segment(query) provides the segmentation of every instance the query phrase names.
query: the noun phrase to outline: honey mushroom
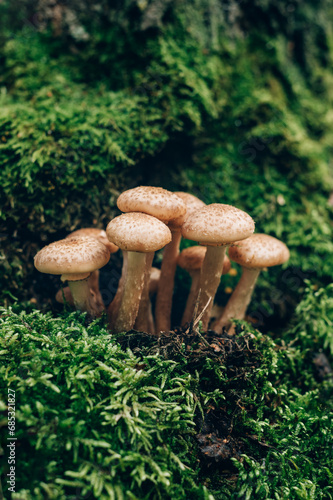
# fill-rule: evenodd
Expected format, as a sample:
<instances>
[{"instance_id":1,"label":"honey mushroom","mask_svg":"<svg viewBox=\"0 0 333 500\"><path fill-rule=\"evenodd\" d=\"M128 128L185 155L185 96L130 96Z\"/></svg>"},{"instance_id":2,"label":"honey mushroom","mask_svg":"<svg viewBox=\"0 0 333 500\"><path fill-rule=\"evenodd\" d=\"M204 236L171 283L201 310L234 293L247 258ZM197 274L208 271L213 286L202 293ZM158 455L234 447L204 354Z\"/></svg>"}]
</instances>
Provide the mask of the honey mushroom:
<instances>
[{"instance_id":1,"label":"honey mushroom","mask_svg":"<svg viewBox=\"0 0 333 500\"><path fill-rule=\"evenodd\" d=\"M244 240L235 243L229 250L229 258L242 266L242 275L223 312L221 316L214 323L212 327L217 333L222 333L223 328L229 329L231 326L232 319L244 319L247 308L250 302L257 279L262 269L283 264L289 259L290 255L288 248L283 242L271 236L263 234L257 233ZM232 327L229 333L235 333Z\"/></svg>"},{"instance_id":2,"label":"honey mushroom","mask_svg":"<svg viewBox=\"0 0 333 500\"><path fill-rule=\"evenodd\" d=\"M91 316L96 317L100 316L104 310L95 301L88 284L88 278L93 271L97 270L106 265L110 258L110 253L106 246L95 238L87 237L75 237L67 239L59 240L48 245L39 251L34 258L34 266L41 272L49 274L61 275L61 281L68 281L68 283L75 307L79 310L88 312Z\"/></svg>"},{"instance_id":3,"label":"honey mushroom","mask_svg":"<svg viewBox=\"0 0 333 500\"><path fill-rule=\"evenodd\" d=\"M202 318L202 326L204 331L207 330L214 298L221 279L226 248L236 241L249 237L254 232L254 221L247 213L233 206L222 204L212 204L206 206L193 214L188 218L182 227L182 234L185 238L199 242L200 245L208 246L201 271L199 284L200 296L198 311L199 314L203 313Z\"/></svg>"},{"instance_id":4,"label":"honey mushroom","mask_svg":"<svg viewBox=\"0 0 333 500\"><path fill-rule=\"evenodd\" d=\"M127 252L127 270L125 278L123 292L120 303L119 309L114 317L110 318L110 330L116 333L128 331L133 328L138 312L141 297L144 286L146 267L146 254L157 251L162 248L171 241L171 233L167 226L162 222L154 217L143 213L134 212L130 212L121 215L113 219L108 225L106 231L108 239L122 249Z\"/></svg>"},{"instance_id":5,"label":"honey mushroom","mask_svg":"<svg viewBox=\"0 0 333 500\"><path fill-rule=\"evenodd\" d=\"M110 255L118 251L119 249L116 245L112 244L107 238L106 233L104 230L96 228L81 228L67 235L65 239L86 236L95 238L105 245L109 249ZM90 275L88 279L88 283L93 299L101 310L104 310L104 303L102 297L100 293L99 284L99 270L94 270ZM64 288L59 290L56 295L56 301L60 303L64 303L64 298L69 305L74 305L74 303L69 287Z\"/></svg>"},{"instance_id":6,"label":"honey mushroom","mask_svg":"<svg viewBox=\"0 0 333 500\"><path fill-rule=\"evenodd\" d=\"M184 217L186 213L186 205L176 194L164 189L160 187L144 186L139 186L121 193L117 201L117 205L120 210L124 212L141 212L153 216L167 224L171 220ZM164 248L159 288L163 291L161 299L161 292L157 292L155 315L156 327L157 332L170 329L170 321L171 305L173 289L173 278L176 267L176 260L179 248L180 232L172 231L172 241ZM143 331L147 328L148 314L147 308L149 303L149 276L150 270L154 256L154 252L150 252L147 256L146 261L145 282L141 302L139 309L137 322ZM184 219L180 219L182 224Z\"/></svg>"},{"instance_id":7,"label":"honey mushroom","mask_svg":"<svg viewBox=\"0 0 333 500\"><path fill-rule=\"evenodd\" d=\"M193 320L193 315L196 299L198 295L201 268L204 260L207 248L203 246L193 246L183 250L179 255L177 262L178 266L185 270L190 274L192 281L190 290L181 322L181 326ZM229 271L231 266L229 258L225 256L223 264L223 269L222 274L227 274Z\"/></svg>"},{"instance_id":8,"label":"honey mushroom","mask_svg":"<svg viewBox=\"0 0 333 500\"><path fill-rule=\"evenodd\" d=\"M161 276L159 282L156 300L155 316L156 320L156 326L157 332L164 331L169 331L171 327L172 302L173 298L175 276L177 265L177 259L179 255L179 248L182 235L181 230L183 224L191 214L203 207L206 204L193 195L183 192L176 192L175 195L182 199L186 207L186 213L167 222L172 234L172 241L165 248L163 252L163 257L161 269Z\"/></svg>"}]
</instances>

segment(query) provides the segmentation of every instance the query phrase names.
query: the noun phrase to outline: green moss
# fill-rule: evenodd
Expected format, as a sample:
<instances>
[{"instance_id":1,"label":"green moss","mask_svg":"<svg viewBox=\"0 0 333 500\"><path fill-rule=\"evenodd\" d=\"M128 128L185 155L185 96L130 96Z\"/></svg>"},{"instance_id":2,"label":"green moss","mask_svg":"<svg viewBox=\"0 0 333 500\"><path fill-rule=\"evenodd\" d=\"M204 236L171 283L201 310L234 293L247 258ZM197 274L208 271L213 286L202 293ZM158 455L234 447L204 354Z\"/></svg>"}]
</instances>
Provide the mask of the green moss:
<instances>
[{"instance_id":1,"label":"green moss","mask_svg":"<svg viewBox=\"0 0 333 500\"><path fill-rule=\"evenodd\" d=\"M203 498L207 499L242 498L277 499L332 498L332 376L320 374L312 360L318 346L311 353L304 341L303 328L321 323L323 312L327 307L331 316L330 289L314 292L310 286L293 320L293 326L285 330L277 343L245 324L237 339L224 339L217 350L218 339L176 335L155 338L133 332L116 338L109 337L100 319L85 327L85 317L73 312L57 319L48 313L4 310L0 320L1 394L4 417L1 435L3 446L6 441L6 404L8 387L16 391L16 429L18 462L16 480L20 498L66 498L75 494L90 494L92 498ZM212 454L200 452L200 438L208 433L207 441L215 435L222 449ZM320 330L323 349L329 344L331 334L328 326ZM311 308L311 319L307 318L308 304L315 295L316 301ZM332 361L332 355L327 348L328 361ZM8 469L3 461L2 474Z\"/></svg>"}]
</instances>

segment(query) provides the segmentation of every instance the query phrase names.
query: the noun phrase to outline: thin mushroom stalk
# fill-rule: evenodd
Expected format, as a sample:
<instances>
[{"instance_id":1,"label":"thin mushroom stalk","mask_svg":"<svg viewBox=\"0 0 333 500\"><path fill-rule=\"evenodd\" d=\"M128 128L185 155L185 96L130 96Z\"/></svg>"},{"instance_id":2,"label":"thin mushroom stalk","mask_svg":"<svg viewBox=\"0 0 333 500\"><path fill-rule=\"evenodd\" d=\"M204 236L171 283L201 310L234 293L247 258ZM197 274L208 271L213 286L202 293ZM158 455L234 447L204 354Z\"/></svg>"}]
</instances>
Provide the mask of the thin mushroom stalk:
<instances>
[{"instance_id":1,"label":"thin mushroom stalk","mask_svg":"<svg viewBox=\"0 0 333 500\"><path fill-rule=\"evenodd\" d=\"M146 253L146 261L144 281L144 285L140 303L137 317L135 323L135 329L145 332L153 334L155 333L155 329L154 322L152 317L151 304L149 293L150 274L154 257L154 252Z\"/></svg>"},{"instance_id":2,"label":"thin mushroom stalk","mask_svg":"<svg viewBox=\"0 0 333 500\"><path fill-rule=\"evenodd\" d=\"M242 275L225 308L221 317L212 324L212 329L217 333L221 334L224 328L228 329L231 325L232 319L244 319L246 311L251 299L258 277L260 273L260 269L253 269L243 268Z\"/></svg>"},{"instance_id":3,"label":"thin mushroom stalk","mask_svg":"<svg viewBox=\"0 0 333 500\"><path fill-rule=\"evenodd\" d=\"M192 281L190 290L181 323L183 325L192 321L194 313L194 308L197 301L200 284L200 274L207 250L205 246L199 246L186 247L180 254L177 261L178 265L190 274ZM227 256L224 257L222 274L229 272L231 266L230 261Z\"/></svg>"},{"instance_id":4,"label":"thin mushroom stalk","mask_svg":"<svg viewBox=\"0 0 333 500\"><path fill-rule=\"evenodd\" d=\"M187 323L191 322L193 318L194 307L196 299L198 295L199 286L200 280L200 270L195 270L190 272L191 279L192 279L190 291L187 300L184 312L181 321L181 325L185 325Z\"/></svg>"},{"instance_id":5,"label":"thin mushroom stalk","mask_svg":"<svg viewBox=\"0 0 333 500\"><path fill-rule=\"evenodd\" d=\"M119 280L118 285L117 291L111 303L109 304L107 312L108 317L108 321L110 325L115 322L116 317L118 313L123 294L124 290L124 286L127 274L128 262L128 252L123 249L123 258L122 273Z\"/></svg>"},{"instance_id":6,"label":"thin mushroom stalk","mask_svg":"<svg viewBox=\"0 0 333 500\"><path fill-rule=\"evenodd\" d=\"M126 332L132 329L138 312L142 292L144 285L144 279L146 263L146 256L144 253L128 251L128 258L127 277L125 281L123 293L119 310L114 323L111 327L114 332Z\"/></svg>"},{"instance_id":7,"label":"thin mushroom stalk","mask_svg":"<svg viewBox=\"0 0 333 500\"><path fill-rule=\"evenodd\" d=\"M88 283L88 278L85 279L76 281L68 281L68 285L70 289L73 299L74 304L76 308L81 311L86 311L91 314L95 314L92 305L92 300L89 300L89 296L91 295L90 290Z\"/></svg>"},{"instance_id":8,"label":"thin mushroom stalk","mask_svg":"<svg viewBox=\"0 0 333 500\"><path fill-rule=\"evenodd\" d=\"M68 281L68 284L75 308L83 312L87 312L93 317L100 317L103 313L105 311L104 304L99 301L94 291L91 287L89 280L90 276L83 277L79 280L77 275L66 274L61 276L61 281Z\"/></svg>"},{"instance_id":9,"label":"thin mushroom stalk","mask_svg":"<svg viewBox=\"0 0 333 500\"><path fill-rule=\"evenodd\" d=\"M171 320L172 302L174 286L175 275L177 264L177 258L179 254L179 249L181 238L181 233L178 231L172 231L172 240L165 248L163 254L163 259L161 269L161 274L159 282L155 308L156 326L156 332L169 331L171 327Z\"/></svg>"},{"instance_id":10,"label":"thin mushroom stalk","mask_svg":"<svg viewBox=\"0 0 333 500\"><path fill-rule=\"evenodd\" d=\"M200 293L200 297L198 309L199 314L206 306L206 308L201 320L203 330L206 331L208 327L211 311L215 295L220 282L223 270L223 264L226 251L226 247L222 246L207 246L206 254L201 271L199 285ZM209 306L206 305L210 301Z\"/></svg>"}]
</instances>

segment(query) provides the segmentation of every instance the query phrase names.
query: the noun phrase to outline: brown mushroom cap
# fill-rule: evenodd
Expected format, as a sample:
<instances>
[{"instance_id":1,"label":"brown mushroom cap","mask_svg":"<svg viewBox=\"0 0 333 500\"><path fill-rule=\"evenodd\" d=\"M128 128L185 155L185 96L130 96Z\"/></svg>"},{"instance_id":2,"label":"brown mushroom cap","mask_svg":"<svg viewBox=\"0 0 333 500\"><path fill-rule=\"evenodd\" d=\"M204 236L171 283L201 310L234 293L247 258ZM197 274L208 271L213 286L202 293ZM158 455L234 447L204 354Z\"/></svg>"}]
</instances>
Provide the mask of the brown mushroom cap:
<instances>
[{"instance_id":1,"label":"brown mushroom cap","mask_svg":"<svg viewBox=\"0 0 333 500\"><path fill-rule=\"evenodd\" d=\"M212 204L206 206L199 210L194 212L186 221L182 227L182 234L185 238L199 242L200 244L212 246L229 245L235 241L244 239L250 236L254 230L254 221L247 213L235 207L224 204Z\"/></svg>"},{"instance_id":2,"label":"brown mushroom cap","mask_svg":"<svg viewBox=\"0 0 333 500\"><path fill-rule=\"evenodd\" d=\"M271 236L257 233L252 235L248 238L235 243L232 247L229 248L229 258L244 267L254 269L259 269L283 264L289 259L290 255L289 250L285 244L279 240Z\"/></svg>"},{"instance_id":3,"label":"brown mushroom cap","mask_svg":"<svg viewBox=\"0 0 333 500\"><path fill-rule=\"evenodd\" d=\"M207 205L201 200L195 196L189 193L183 192L176 192L173 194L175 194L179 197L185 202L187 210L186 214L186 218L191 215L196 211Z\"/></svg>"},{"instance_id":4,"label":"brown mushroom cap","mask_svg":"<svg viewBox=\"0 0 333 500\"><path fill-rule=\"evenodd\" d=\"M96 228L83 228L75 231L69 234L66 238L79 237L83 237L87 236L89 237L93 237L97 239L105 245L109 250L110 254L117 252L120 248L108 240L106 233L104 230Z\"/></svg>"},{"instance_id":5,"label":"brown mushroom cap","mask_svg":"<svg viewBox=\"0 0 333 500\"><path fill-rule=\"evenodd\" d=\"M68 238L51 243L39 251L34 258L34 265L40 272L57 275L68 274L78 274L89 273L106 265L110 258L110 253L104 244L103 244L95 238L89 237L75 237Z\"/></svg>"},{"instance_id":6,"label":"brown mushroom cap","mask_svg":"<svg viewBox=\"0 0 333 500\"><path fill-rule=\"evenodd\" d=\"M184 223L186 219L196 211L207 205L204 202L195 196L189 193L183 192L175 192L175 194L183 200L186 206L186 213L181 216L174 219L170 220L168 224L171 230L179 230Z\"/></svg>"},{"instance_id":7,"label":"brown mushroom cap","mask_svg":"<svg viewBox=\"0 0 333 500\"><path fill-rule=\"evenodd\" d=\"M108 239L117 245L123 250L148 253L156 251L162 248L171 241L171 233L168 227L158 219L152 216L142 213L134 212L130 212L121 215L113 219L108 225L106 231Z\"/></svg>"},{"instance_id":8,"label":"brown mushroom cap","mask_svg":"<svg viewBox=\"0 0 333 500\"><path fill-rule=\"evenodd\" d=\"M188 271L197 270L201 269L206 253L207 248L203 246L193 246L185 249L180 253L176 263L182 268ZM225 255L223 265L223 274L227 274L231 268L231 264L229 259L227 255Z\"/></svg>"},{"instance_id":9,"label":"brown mushroom cap","mask_svg":"<svg viewBox=\"0 0 333 500\"><path fill-rule=\"evenodd\" d=\"M170 220L181 216L186 213L186 205L177 195L169 191L159 187L141 186L122 192L117 201L117 205L120 210L124 212L141 212L155 217L166 222Z\"/></svg>"},{"instance_id":10,"label":"brown mushroom cap","mask_svg":"<svg viewBox=\"0 0 333 500\"><path fill-rule=\"evenodd\" d=\"M201 269L205 256L207 248L203 246L193 246L183 250L179 255L177 260L177 264L182 268L186 270L194 270Z\"/></svg>"}]
</instances>

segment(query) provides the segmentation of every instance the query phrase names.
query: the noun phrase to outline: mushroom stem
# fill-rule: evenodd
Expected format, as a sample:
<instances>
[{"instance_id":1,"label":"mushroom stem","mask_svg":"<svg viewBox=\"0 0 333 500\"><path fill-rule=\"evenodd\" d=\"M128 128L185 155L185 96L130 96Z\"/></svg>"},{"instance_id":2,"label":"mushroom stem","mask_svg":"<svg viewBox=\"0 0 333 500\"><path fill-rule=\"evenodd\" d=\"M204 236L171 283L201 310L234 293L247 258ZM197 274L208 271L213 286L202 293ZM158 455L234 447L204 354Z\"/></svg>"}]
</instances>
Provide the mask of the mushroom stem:
<instances>
[{"instance_id":1,"label":"mushroom stem","mask_svg":"<svg viewBox=\"0 0 333 500\"><path fill-rule=\"evenodd\" d=\"M109 325L115 322L118 312L123 294L125 281L126 279L128 264L128 252L123 249L123 260L122 273L118 283L117 291L111 303L109 304L107 312Z\"/></svg>"},{"instance_id":2,"label":"mushroom stem","mask_svg":"<svg viewBox=\"0 0 333 500\"><path fill-rule=\"evenodd\" d=\"M216 320L212 328L218 333L222 333L223 328L230 328L232 319L243 319L251 299L254 288L258 277L260 273L260 269L250 269L244 267L241 277L226 306L221 317Z\"/></svg>"},{"instance_id":3,"label":"mushroom stem","mask_svg":"<svg viewBox=\"0 0 333 500\"><path fill-rule=\"evenodd\" d=\"M151 310L151 303L149 293L150 273L155 252L150 252L146 254L146 262L144 282L144 286L142 294L137 317L135 323L135 328L140 331L153 334L155 329Z\"/></svg>"},{"instance_id":4,"label":"mushroom stem","mask_svg":"<svg viewBox=\"0 0 333 500\"><path fill-rule=\"evenodd\" d=\"M190 291L188 297L183 315L181 322L181 326L192 321L193 317L194 308L196 299L198 295L199 286L200 278L200 269L189 272L192 280Z\"/></svg>"},{"instance_id":5,"label":"mushroom stem","mask_svg":"<svg viewBox=\"0 0 333 500\"><path fill-rule=\"evenodd\" d=\"M140 252L128 251L128 263L127 274L124 285L124 290L121 299L119 310L114 322L111 320L111 329L116 333L125 332L132 329L138 312L142 292L144 284L144 277L146 262L146 254Z\"/></svg>"},{"instance_id":6,"label":"mushroom stem","mask_svg":"<svg viewBox=\"0 0 333 500\"><path fill-rule=\"evenodd\" d=\"M99 279L100 271L96 270L91 273L91 274L88 279L88 283L90 290L91 293L93 297L93 301L96 303L96 307L100 310L101 314L105 309L104 303L99 287Z\"/></svg>"},{"instance_id":7,"label":"mushroom stem","mask_svg":"<svg viewBox=\"0 0 333 500\"><path fill-rule=\"evenodd\" d=\"M226 251L226 246L207 246L207 250L201 271L199 287L201 291L198 311L199 315L206 306L209 300L211 300L202 317L202 327L205 332L207 330L211 311L217 289L219 285L223 269L223 263Z\"/></svg>"},{"instance_id":8,"label":"mushroom stem","mask_svg":"<svg viewBox=\"0 0 333 500\"><path fill-rule=\"evenodd\" d=\"M88 278L84 278L86 279L75 281L68 281L68 285L70 289L76 309L82 311L86 311L93 316L95 312L93 309L90 298L91 295L88 283Z\"/></svg>"},{"instance_id":9,"label":"mushroom stem","mask_svg":"<svg viewBox=\"0 0 333 500\"><path fill-rule=\"evenodd\" d=\"M175 275L177 264L177 258L179 254L179 247L181 239L181 231L172 231L172 240L165 248L163 254L163 259L161 269L161 273L158 288L156 302L155 313L156 329L157 333L164 331L169 331L171 327L171 317L174 282Z\"/></svg>"}]
</instances>

